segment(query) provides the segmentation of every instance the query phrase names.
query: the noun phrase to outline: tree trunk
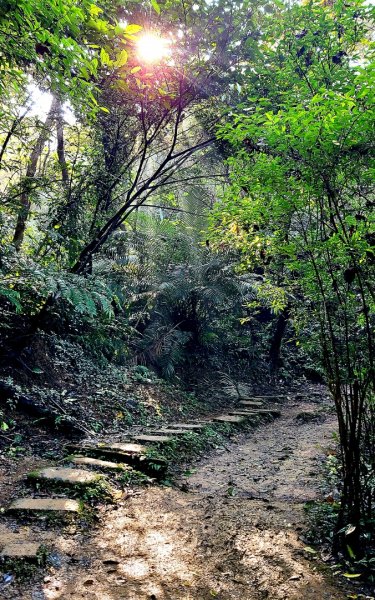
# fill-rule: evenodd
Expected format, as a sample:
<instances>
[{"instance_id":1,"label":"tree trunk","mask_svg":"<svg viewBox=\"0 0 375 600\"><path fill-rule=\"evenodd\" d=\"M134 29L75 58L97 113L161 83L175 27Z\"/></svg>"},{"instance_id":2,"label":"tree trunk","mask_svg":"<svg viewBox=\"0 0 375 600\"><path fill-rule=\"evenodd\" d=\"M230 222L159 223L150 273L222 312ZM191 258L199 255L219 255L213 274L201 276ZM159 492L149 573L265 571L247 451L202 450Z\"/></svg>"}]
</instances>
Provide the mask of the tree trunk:
<instances>
[{"instance_id":1,"label":"tree trunk","mask_svg":"<svg viewBox=\"0 0 375 600\"><path fill-rule=\"evenodd\" d=\"M30 194L32 182L35 176L38 162L50 133L50 128L55 118L58 99L54 98L49 112L40 132L36 142L30 154L26 174L24 179L21 183L22 191L20 199L20 208L13 238L13 243L17 251L21 248L23 241L28 217L30 212L31 202Z\"/></svg>"},{"instance_id":2,"label":"tree trunk","mask_svg":"<svg viewBox=\"0 0 375 600\"><path fill-rule=\"evenodd\" d=\"M290 310L288 306L279 314L277 321L276 327L271 341L269 352L270 369L271 373L276 373L280 365L280 355L282 342L290 315Z\"/></svg>"},{"instance_id":3,"label":"tree trunk","mask_svg":"<svg viewBox=\"0 0 375 600\"><path fill-rule=\"evenodd\" d=\"M64 123L62 111L62 105L60 100L56 98L56 105L55 114L56 122L57 144L57 151L58 159L61 170L63 184L67 192L69 188L69 175L66 160L65 152L64 129Z\"/></svg>"}]
</instances>

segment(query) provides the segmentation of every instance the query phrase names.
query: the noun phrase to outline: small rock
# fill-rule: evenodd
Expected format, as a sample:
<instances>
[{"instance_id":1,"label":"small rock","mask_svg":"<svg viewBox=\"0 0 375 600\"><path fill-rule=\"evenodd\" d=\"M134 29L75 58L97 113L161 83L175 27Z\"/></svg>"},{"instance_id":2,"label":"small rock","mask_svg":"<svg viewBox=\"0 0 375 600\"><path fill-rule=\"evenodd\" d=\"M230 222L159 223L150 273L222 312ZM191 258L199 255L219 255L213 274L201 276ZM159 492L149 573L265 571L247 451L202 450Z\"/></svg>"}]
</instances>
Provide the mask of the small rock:
<instances>
[{"instance_id":1,"label":"small rock","mask_svg":"<svg viewBox=\"0 0 375 600\"><path fill-rule=\"evenodd\" d=\"M301 579L301 575L299 574L295 574L293 575L288 579L291 581L297 580Z\"/></svg>"},{"instance_id":2,"label":"small rock","mask_svg":"<svg viewBox=\"0 0 375 600\"><path fill-rule=\"evenodd\" d=\"M2 585L5 586L6 586L13 582L14 576L8 573L7 573L3 575L2 581Z\"/></svg>"}]
</instances>

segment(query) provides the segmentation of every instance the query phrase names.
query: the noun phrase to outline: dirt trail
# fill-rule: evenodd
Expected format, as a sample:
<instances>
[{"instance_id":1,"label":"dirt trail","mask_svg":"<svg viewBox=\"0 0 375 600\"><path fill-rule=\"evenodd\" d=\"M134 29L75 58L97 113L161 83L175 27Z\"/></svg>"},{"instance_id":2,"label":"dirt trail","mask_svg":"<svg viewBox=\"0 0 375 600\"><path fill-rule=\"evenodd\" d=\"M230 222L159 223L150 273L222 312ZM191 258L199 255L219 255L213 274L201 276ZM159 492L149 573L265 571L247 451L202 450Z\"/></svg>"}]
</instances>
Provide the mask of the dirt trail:
<instances>
[{"instance_id":1,"label":"dirt trail","mask_svg":"<svg viewBox=\"0 0 375 600\"><path fill-rule=\"evenodd\" d=\"M318 497L319 468L326 449L330 446L336 420L327 405L299 402L282 407L282 417L257 429L250 438L233 443L197 465L197 471L181 484L184 491L173 488L149 488L127 499L116 507L104 507L100 524L87 539L77 534L61 536L60 549L67 557L44 582L33 589L4 597L36 600L73 599L86 598L103 600L261 600L343 600L347 595L331 582L317 562L306 559L305 544L298 538L304 527L303 502ZM309 413L311 417L297 418L302 411Z\"/></svg>"}]
</instances>

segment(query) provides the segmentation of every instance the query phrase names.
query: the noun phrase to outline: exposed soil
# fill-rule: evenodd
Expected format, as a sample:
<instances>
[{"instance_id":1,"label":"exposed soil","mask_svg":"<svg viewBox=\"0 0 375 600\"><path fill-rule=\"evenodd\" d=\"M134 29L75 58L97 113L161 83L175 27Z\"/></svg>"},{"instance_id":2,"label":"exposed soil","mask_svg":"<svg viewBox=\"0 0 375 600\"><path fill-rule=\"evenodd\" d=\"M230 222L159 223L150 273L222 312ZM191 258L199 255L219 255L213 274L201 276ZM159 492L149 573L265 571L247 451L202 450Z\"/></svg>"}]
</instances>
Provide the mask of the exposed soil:
<instances>
[{"instance_id":1,"label":"exposed soil","mask_svg":"<svg viewBox=\"0 0 375 600\"><path fill-rule=\"evenodd\" d=\"M1 599L44 600L87 598L101 600L256 600L264 599L281 600L343 600L348 594L337 580L332 581L328 567L304 550L303 532L306 527L303 502L319 497L320 468L326 452L332 444L332 434L336 427L335 418L328 404L319 403L298 401L282 406L282 417L262 426L247 439L240 438L196 465L196 472L179 482L181 488L151 487L132 494L116 505L102 508L100 522L94 525L88 537L72 527L55 539L52 532L46 529L43 535L47 543L53 539L56 548L55 561L43 581L30 585L11 585L0 592ZM33 526L23 530L31 540L35 539L36 531Z\"/></svg>"}]
</instances>

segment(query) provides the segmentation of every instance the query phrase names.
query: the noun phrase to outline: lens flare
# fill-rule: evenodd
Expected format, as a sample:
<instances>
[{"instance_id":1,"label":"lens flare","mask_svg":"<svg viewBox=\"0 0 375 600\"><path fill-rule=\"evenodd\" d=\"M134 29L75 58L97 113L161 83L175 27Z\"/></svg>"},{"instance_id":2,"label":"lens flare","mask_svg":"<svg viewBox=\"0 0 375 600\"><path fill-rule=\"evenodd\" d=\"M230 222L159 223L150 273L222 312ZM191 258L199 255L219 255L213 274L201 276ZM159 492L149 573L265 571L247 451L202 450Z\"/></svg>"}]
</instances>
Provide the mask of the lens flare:
<instances>
[{"instance_id":1,"label":"lens flare","mask_svg":"<svg viewBox=\"0 0 375 600\"><path fill-rule=\"evenodd\" d=\"M170 41L159 36L158 35L149 33L150 34L145 34L138 39L137 44L137 53L140 60L150 64L159 62L163 59L170 55Z\"/></svg>"}]
</instances>

